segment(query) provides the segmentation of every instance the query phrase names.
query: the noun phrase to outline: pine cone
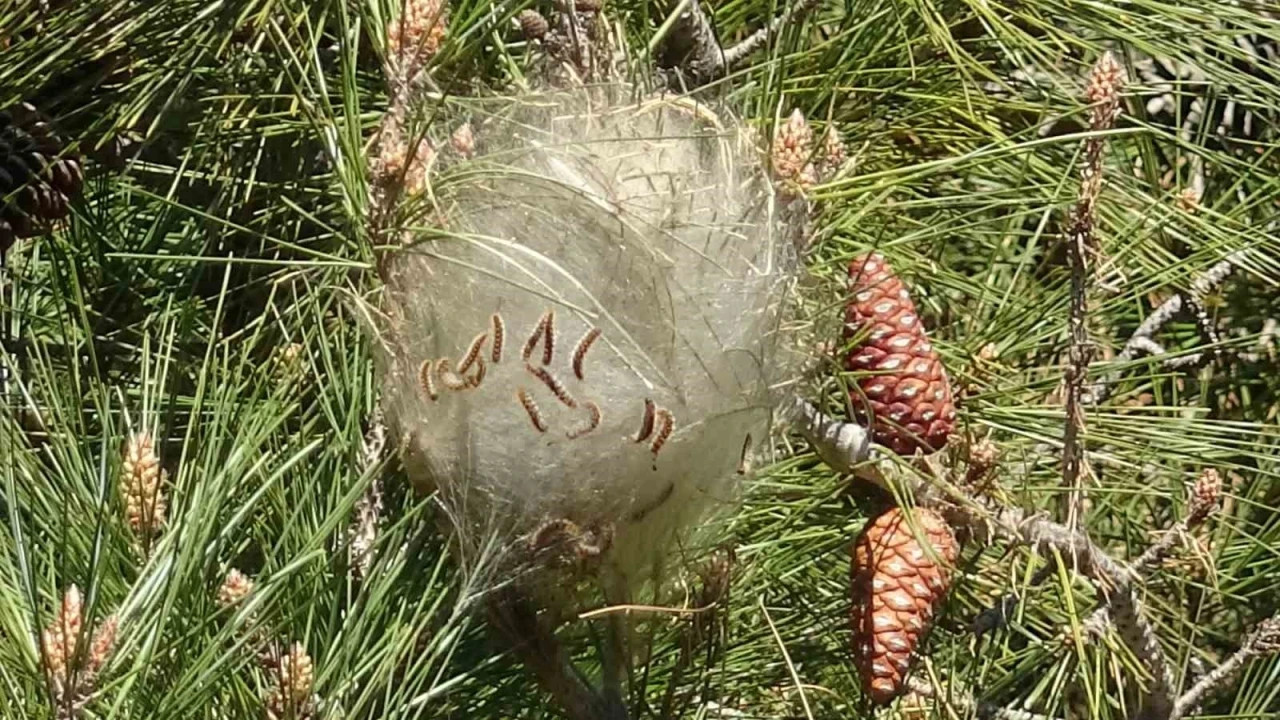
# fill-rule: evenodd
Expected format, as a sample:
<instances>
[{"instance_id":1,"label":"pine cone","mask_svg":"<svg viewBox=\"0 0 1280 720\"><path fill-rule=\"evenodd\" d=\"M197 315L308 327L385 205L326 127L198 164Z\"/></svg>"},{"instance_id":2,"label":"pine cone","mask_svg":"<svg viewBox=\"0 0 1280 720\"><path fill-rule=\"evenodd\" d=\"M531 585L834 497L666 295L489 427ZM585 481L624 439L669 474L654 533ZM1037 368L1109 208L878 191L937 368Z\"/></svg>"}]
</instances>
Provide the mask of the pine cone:
<instances>
[{"instance_id":1,"label":"pine cone","mask_svg":"<svg viewBox=\"0 0 1280 720\"><path fill-rule=\"evenodd\" d=\"M78 158L62 155L62 143L33 106L23 103L0 112L0 252L6 250L18 239L39 234L41 224L66 216L70 200L80 192L83 182L82 170Z\"/></svg>"},{"instance_id":2,"label":"pine cone","mask_svg":"<svg viewBox=\"0 0 1280 720\"><path fill-rule=\"evenodd\" d=\"M536 40L541 39L546 36L549 30L549 24L546 18L535 10L530 9L522 10L517 17L521 29L522 35L526 40Z\"/></svg>"},{"instance_id":3,"label":"pine cone","mask_svg":"<svg viewBox=\"0 0 1280 720\"><path fill-rule=\"evenodd\" d=\"M873 703L886 704L903 691L912 656L931 628L935 613L944 598L949 585L949 571L957 556L957 544L949 526L933 511L914 507L911 520L904 511L895 507L876 517L862 532L855 544L851 575L853 648L855 660L866 691ZM929 541L931 548L923 547L913 530Z\"/></svg>"},{"instance_id":4,"label":"pine cone","mask_svg":"<svg viewBox=\"0 0 1280 720\"><path fill-rule=\"evenodd\" d=\"M927 454L943 448L953 427L956 414L949 381L939 356L929 341L908 291L880 254L874 253L854 259L849 268L849 288L853 296L846 309L844 341L861 340L846 356L845 369L870 373L858 380L861 393L854 396L852 404L859 421L870 426L875 440L901 455L911 455L918 449Z\"/></svg>"}]
</instances>

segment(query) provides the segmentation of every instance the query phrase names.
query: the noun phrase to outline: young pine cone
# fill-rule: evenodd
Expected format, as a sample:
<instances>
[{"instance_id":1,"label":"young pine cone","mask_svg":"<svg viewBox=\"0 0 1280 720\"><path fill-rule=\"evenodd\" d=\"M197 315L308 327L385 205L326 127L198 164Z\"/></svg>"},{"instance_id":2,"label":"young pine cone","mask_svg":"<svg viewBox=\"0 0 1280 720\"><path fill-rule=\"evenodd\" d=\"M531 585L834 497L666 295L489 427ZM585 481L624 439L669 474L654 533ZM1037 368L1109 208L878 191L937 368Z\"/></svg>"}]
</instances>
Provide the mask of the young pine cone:
<instances>
[{"instance_id":1,"label":"young pine cone","mask_svg":"<svg viewBox=\"0 0 1280 720\"><path fill-rule=\"evenodd\" d=\"M957 556L957 544L949 526L934 512L921 508L905 511L895 507L881 514L868 524L855 543L851 574L853 650L856 664L866 692L874 703L886 704L903 691L912 656L931 628L935 613L944 598L949 585L949 571ZM916 534L928 540L931 547L923 547Z\"/></svg>"},{"instance_id":2,"label":"young pine cone","mask_svg":"<svg viewBox=\"0 0 1280 720\"><path fill-rule=\"evenodd\" d=\"M846 309L844 341L858 340L859 344L851 349L845 360L846 370L868 373L858 380L860 392L853 395L852 405L859 422L870 425L875 441L904 456L911 455L918 449L927 454L943 448L953 427L956 414L949 381L940 357L929 341L908 291L878 252L854 259L849 268L849 287L852 297Z\"/></svg>"},{"instance_id":3,"label":"young pine cone","mask_svg":"<svg viewBox=\"0 0 1280 720\"><path fill-rule=\"evenodd\" d=\"M17 239L39 235L42 225L67 215L70 200L80 192L83 182L82 170L78 159L63 155L63 144L32 105L21 103L0 112L0 252L6 251Z\"/></svg>"}]
</instances>

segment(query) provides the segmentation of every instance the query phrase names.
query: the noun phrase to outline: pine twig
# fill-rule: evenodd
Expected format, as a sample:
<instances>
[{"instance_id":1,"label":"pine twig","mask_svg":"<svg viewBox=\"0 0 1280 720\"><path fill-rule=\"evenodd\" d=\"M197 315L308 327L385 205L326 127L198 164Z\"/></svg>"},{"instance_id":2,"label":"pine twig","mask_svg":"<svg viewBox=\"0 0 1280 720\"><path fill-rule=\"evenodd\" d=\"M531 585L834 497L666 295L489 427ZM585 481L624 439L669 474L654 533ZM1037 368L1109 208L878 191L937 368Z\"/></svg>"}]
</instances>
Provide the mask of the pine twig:
<instances>
[{"instance_id":1,"label":"pine twig","mask_svg":"<svg viewBox=\"0 0 1280 720\"><path fill-rule=\"evenodd\" d=\"M722 77L726 66L724 52L715 36L714 28L698 0L683 0L674 9L675 15L671 20L667 35L662 38L656 64L661 68L674 71L675 77L671 78L671 83L676 89L700 87Z\"/></svg>"},{"instance_id":2,"label":"pine twig","mask_svg":"<svg viewBox=\"0 0 1280 720\"><path fill-rule=\"evenodd\" d=\"M382 508L382 491L381 478L376 469L381 460L386 443L386 431L380 410L375 410L369 429L364 438L359 460L361 477L367 473L373 473L369 485L355 505L355 521L349 529L349 539L348 550L350 567L357 577L366 577L372 562L372 548L376 541Z\"/></svg>"},{"instance_id":3,"label":"pine twig","mask_svg":"<svg viewBox=\"0 0 1280 720\"><path fill-rule=\"evenodd\" d=\"M1154 685L1147 693L1147 711L1157 716L1167 714L1171 701L1172 673L1153 630L1143 615L1141 603L1132 587L1132 573L1118 561L1110 557L1084 534L1076 529L1018 509L1008 507L989 509L969 502L942 508L949 521L971 529L979 539L998 539L1027 546L1044 558L1061 555L1061 561L1090 579L1106 604L1121 638L1154 677Z\"/></svg>"},{"instance_id":4,"label":"pine twig","mask_svg":"<svg viewBox=\"0 0 1280 720\"><path fill-rule=\"evenodd\" d=\"M1100 134L1113 127L1120 110L1120 92L1124 83L1122 70L1110 52L1104 52L1093 68L1085 95L1091 103L1091 129L1095 133L1084 141L1085 160L1081 170L1081 180L1076 207L1072 213L1068 235L1068 252L1071 264L1070 342L1065 376L1066 400L1066 428L1064 433L1062 474L1065 490L1064 514L1069 525L1075 526L1079 522L1083 498L1082 475L1084 459L1084 416L1082 398L1087 371L1093 352L1087 326L1089 273L1089 260L1100 253L1094 233L1097 213L1096 204L1101 191L1103 174L1102 156L1106 137Z\"/></svg>"},{"instance_id":5,"label":"pine twig","mask_svg":"<svg viewBox=\"0 0 1280 720\"><path fill-rule=\"evenodd\" d=\"M491 626L504 637L514 653L535 676L542 688L554 698L569 720L627 720L629 712L616 698L607 698L593 688L575 667L545 619L539 615L534 605L516 590L508 588L497 593L488 603L488 613Z\"/></svg>"},{"instance_id":6,"label":"pine twig","mask_svg":"<svg viewBox=\"0 0 1280 720\"><path fill-rule=\"evenodd\" d=\"M1220 474L1212 468L1206 468L1199 476L1191 491L1188 514L1142 553L1131 565L1132 572L1139 578L1149 577L1169 554L1178 541L1203 523L1218 507L1221 499L1222 483ZM1105 607L1094 611L1082 625L1082 630L1089 635L1102 636L1110 624L1110 617Z\"/></svg>"},{"instance_id":7,"label":"pine twig","mask_svg":"<svg viewBox=\"0 0 1280 720\"><path fill-rule=\"evenodd\" d=\"M1200 525L1216 510L1220 501L1222 484L1220 475L1213 468L1205 468L1192 488L1188 514L1147 548L1141 555L1130 563L1130 572L1138 579L1148 578L1169 554L1180 539ZM1008 593L996 604L981 611L971 625L973 632L979 635L1004 627L1022 599L1017 593ZM1083 633L1094 636L1102 636L1111 624L1111 619L1106 607L1099 607L1082 624ZM1048 562L1036 572L1029 583L1030 587L1038 587L1056 572L1056 562L1051 558L1047 558Z\"/></svg>"},{"instance_id":8,"label":"pine twig","mask_svg":"<svg viewBox=\"0 0 1280 720\"><path fill-rule=\"evenodd\" d=\"M722 78L728 71L740 66L747 57L764 46L766 42L788 24L801 21L807 14L819 5L821 0L796 0L767 25L759 29L731 48L725 49L718 43L712 23L698 0L685 0L675 6L667 34L663 37L657 60L660 68L676 71L671 84L677 89L694 89Z\"/></svg>"},{"instance_id":9,"label":"pine twig","mask_svg":"<svg viewBox=\"0 0 1280 720\"><path fill-rule=\"evenodd\" d=\"M1178 720L1192 712L1208 697L1230 682L1250 659L1280 653L1280 614L1262 621L1246 639L1238 651L1202 678L1176 701L1168 720Z\"/></svg>"},{"instance_id":10,"label":"pine twig","mask_svg":"<svg viewBox=\"0 0 1280 720\"><path fill-rule=\"evenodd\" d=\"M730 69L739 66L744 59L765 45L769 38L776 35L786 25L803 20L805 16L819 5L822 0L795 0L765 27L759 29L732 47L724 50L723 54L725 65Z\"/></svg>"},{"instance_id":11,"label":"pine twig","mask_svg":"<svg viewBox=\"0 0 1280 720\"><path fill-rule=\"evenodd\" d=\"M1152 338L1158 332L1183 310L1184 306L1196 308L1197 319L1204 315L1201 303L1203 296L1222 284L1246 255L1247 250L1239 250L1228 255L1196 278L1187 293L1174 294L1153 311L1139 326L1114 359L1115 363L1125 363L1133 360L1141 354L1164 355L1164 348ZM1103 377L1093 385L1090 394L1094 403L1102 403L1110 396L1111 388L1118 376L1114 373ZM1176 359L1180 364L1169 363L1171 367L1183 367L1203 363L1203 353ZM1204 320L1198 320L1203 335Z\"/></svg>"}]
</instances>

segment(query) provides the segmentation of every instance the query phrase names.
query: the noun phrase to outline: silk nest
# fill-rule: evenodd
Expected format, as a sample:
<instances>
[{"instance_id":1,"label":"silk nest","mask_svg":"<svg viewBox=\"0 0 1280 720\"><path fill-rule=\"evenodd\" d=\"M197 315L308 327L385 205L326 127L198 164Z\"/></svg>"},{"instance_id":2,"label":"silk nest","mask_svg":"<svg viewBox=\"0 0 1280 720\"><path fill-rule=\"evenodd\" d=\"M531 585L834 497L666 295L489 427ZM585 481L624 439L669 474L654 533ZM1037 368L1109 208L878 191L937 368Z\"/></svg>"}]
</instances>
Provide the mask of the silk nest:
<instances>
[{"instance_id":1,"label":"silk nest","mask_svg":"<svg viewBox=\"0 0 1280 720\"><path fill-rule=\"evenodd\" d=\"M673 549L688 547L708 521L737 502L744 470L769 439L775 397L795 365L784 330L796 274L797 225L769 180L755 135L727 113L686 98L642 96L628 85L614 85L467 102L475 143L465 157L440 153L419 200L428 219L384 262L380 338L384 409L414 483L436 489L464 567L487 588L554 567L589 565L631 590L665 566Z\"/></svg>"}]
</instances>

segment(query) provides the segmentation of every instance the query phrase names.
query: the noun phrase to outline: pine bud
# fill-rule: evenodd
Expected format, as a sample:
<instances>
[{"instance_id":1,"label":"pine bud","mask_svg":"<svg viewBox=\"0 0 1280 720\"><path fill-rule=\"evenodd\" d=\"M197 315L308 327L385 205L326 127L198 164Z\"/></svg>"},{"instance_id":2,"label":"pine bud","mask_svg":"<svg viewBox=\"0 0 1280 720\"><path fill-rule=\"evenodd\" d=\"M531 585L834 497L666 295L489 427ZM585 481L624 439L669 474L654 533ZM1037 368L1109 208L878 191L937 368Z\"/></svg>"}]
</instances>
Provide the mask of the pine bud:
<instances>
[{"instance_id":1,"label":"pine bud","mask_svg":"<svg viewBox=\"0 0 1280 720\"><path fill-rule=\"evenodd\" d=\"M1202 472L1193 486L1190 501L1190 507L1187 520L1187 526L1192 527L1200 524L1213 512L1217 509L1221 497L1222 485L1221 477L1217 471L1211 468L1206 468Z\"/></svg>"},{"instance_id":2,"label":"pine bud","mask_svg":"<svg viewBox=\"0 0 1280 720\"><path fill-rule=\"evenodd\" d=\"M1201 192L1194 187L1189 187L1182 190L1176 197L1176 203L1179 208L1185 212L1190 213L1196 213L1200 208Z\"/></svg>"},{"instance_id":3,"label":"pine bud","mask_svg":"<svg viewBox=\"0 0 1280 720\"><path fill-rule=\"evenodd\" d=\"M390 56L401 59L408 67L418 67L436 54L446 35L447 9L443 0L405 0L401 17L390 22L387 28L388 51Z\"/></svg>"},{"instance_id":4,"label":"pine bud","mask_svg":"<svg viewBox=\"0 0 1280 720\"><path fill-rule=\"evenodd\" d=\"M999 460L999 448L988 438L984 438L969 445L968 466L965 478L965 484L972 490L978 490L979 483L995 468Z\"/></svg>"},{"instance_id":5,"label":"pine bud","mask_svg":"<svg viewBox=\"0 0 1280 720\"><path fill-rule=\"evenodd\" d=\"M779 180L799 186L801 190L806 190L815 183L815 171L811 163L813 152L813 132L802 112L796 108L785 122L780 125L775 132L771 156L773 170Z\"/></svg>"},{"instance_id":6,"label":"pine bud","mask_svg":"<svg viewBox=\"0 0 1280 720\"><path fill-rule=\"evenodd\" d=\"M312 700L314 681L314 670L312 660L301 643L295 642L286 654L282 656L274 669L274 681L266 700L268 715L273 718L293 718L298 720L313 717L315 708Z\"/></svg>"},{"instance_id":7,"label":"pine bud","mask_svg":"<svg viewBox=\"0 0 1280 720\"><path fill-rule=\"evenodd\" d=\"M847 161L847 154L845 146L838 130L833 126L829 126L824 134L821 155L821 173L824 180L829 180L837 176L841 169Z\"/></svg>"},{"instance_id":8,"label":"pine bud","mask_svg":"<svg viewBox=\"0 0 1280 720\"><path fill-rule=\"evenodd\" d=\"M451 135L451 145L454 151L464 158L469 159L475 154L475 140L473 128L470 122L465 122L458 127Z\"/></svg>"},{"instance_id":9,"label":"pine bud","mask_svg":"<svg viewBox=\"0 0 1280 720\"><path fill-rule=\"evenodd\" d=\"M87 672L90 677L95 676L105 664L113 648L118 626L118 619L113 615L104 620L95 633L94 633L86 666Z\"/></svg>"},{"instance_id":10,"label":"pine bud","mask_svg":"<svg viewBox=\"0 0 1280 720\"><path fill-rule=\"evenodd\" d=\"M122 489L126 506L126 518L135 532L142 535L149 535L158 531L164 521L166 507L162 485L167 477L160 467L151 435L145 431L132 435L125 448L122 466Z\"/></svg>"},{"instance_id":11,"label":"pine bud","mask_svg":"<svg viewBox=\"0 0 1280 720\"><path fill-rule=\"evenodd\" d=\"M233 607L239 604L252 592L254 585L253 580L233 567L227 574L218 590L217 601L220 607L225 608Z\"/></svg>"},{"instance_id":12,"label":"pine bud","mask_svg":"<svg viewBox=\"0 0 1280 720\"><path fill-rule=\"evenodd\" d=\"M1120 112L1120 93L1125 83L1123 70L1111 52L1107 51L1096 62L1091 72L1089 82L1084 95L1092 106L1091 113L1091 127L1095 130L1107 129L1113 125Z\"/></svg>"},{"instance_id":13,"label":"pine bud","mask_svg":"<svg viewBox=\"0 0 1280 720\"><path fill-rule=\"evenodd\" d=\"M83 624L81 595L76 585L71 585L65 592L58 611L53 621L43 632L41 637L47 671L53 683L60 688L64 687L70 680L76 656L77 643Z\"/></svg>"}]
</instances>

